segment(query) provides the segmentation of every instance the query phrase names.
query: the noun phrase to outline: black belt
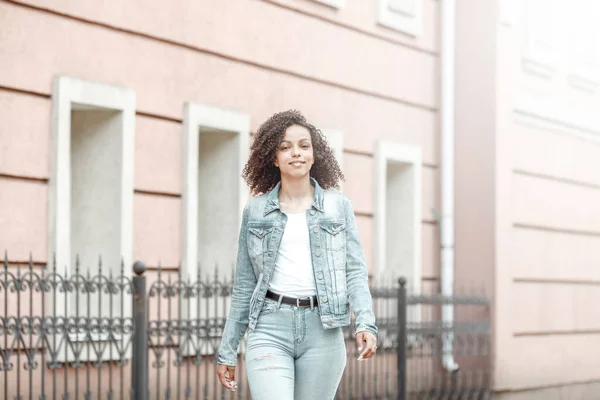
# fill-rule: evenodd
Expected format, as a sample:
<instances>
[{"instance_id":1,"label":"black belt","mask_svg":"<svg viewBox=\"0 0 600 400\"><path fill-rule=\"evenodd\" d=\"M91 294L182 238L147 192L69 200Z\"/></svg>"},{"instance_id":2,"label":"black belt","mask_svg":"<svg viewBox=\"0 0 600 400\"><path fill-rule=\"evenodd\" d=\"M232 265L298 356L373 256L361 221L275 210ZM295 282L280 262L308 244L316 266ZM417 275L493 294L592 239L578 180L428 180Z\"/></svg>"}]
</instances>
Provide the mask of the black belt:
<instances>
[{"instance_id":1,"label":"black belt","mask_svg":"<svg viewBox=\"0 0 600 400\"><path fill-rule=\"evenodd\" d=\"M267 289L266 297L274 300L279 301L281 296L281 303L292 305L299 307L311 307L311 297L303 298L299 298L289 297L277 294ZM318 304L317 297L312 295L312 304L315 308Z\"/></svg>"}]
</instances>

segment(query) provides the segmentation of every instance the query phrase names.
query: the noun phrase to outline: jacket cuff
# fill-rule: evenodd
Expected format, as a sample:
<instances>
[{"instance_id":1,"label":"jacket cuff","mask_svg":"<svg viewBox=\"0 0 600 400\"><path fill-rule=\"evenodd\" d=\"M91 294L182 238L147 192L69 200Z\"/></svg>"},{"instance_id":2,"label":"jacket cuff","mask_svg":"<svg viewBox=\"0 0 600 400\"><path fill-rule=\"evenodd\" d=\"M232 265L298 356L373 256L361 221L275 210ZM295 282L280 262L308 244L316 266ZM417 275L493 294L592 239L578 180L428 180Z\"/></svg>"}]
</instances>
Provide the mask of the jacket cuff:
<instances>
[{"instance_id":1,"label":"jacket cuff","mask_svg":"<svg viewBox=\"0 0 600 400\"><path fill-rule=\"evenodd\" d=\"M361 328L355 332L354 335L355 337L358 333L363 332L367 332L372 333L377 339L378 337L378 332L372 329L366 328Z\"/></svg>"},{"instance_id":2,"label":"jacket cuff","mask_svg":"<svg viewBox=\"0 0 600 400\"><path fill-rule=\"evenodd\" d=\"M236 367L237 363L237 360L232 361L227 359L223 357L219 354L217 361L217 364L231 366Z\"/></svg>"}]
</instances>

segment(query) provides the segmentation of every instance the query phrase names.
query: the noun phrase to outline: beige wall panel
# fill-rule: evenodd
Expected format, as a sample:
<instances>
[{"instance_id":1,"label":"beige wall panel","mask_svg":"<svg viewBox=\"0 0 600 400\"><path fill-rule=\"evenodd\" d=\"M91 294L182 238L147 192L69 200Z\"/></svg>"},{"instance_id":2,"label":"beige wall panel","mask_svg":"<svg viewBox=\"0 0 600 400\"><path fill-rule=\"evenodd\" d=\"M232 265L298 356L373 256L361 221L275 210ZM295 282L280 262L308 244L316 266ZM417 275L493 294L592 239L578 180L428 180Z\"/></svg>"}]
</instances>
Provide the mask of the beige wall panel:
<instances>
[{"instance_id":1,"label":"beige wall panel","mask_svg":"<svg viewBox=\"0 0 600 400\"><path fill-rule=\"evenodd\" d=\"M546 129L530 127L515 122L514 127L514 135L519 138L519 145L512 149L511 155L514 169L590 184L600 185L600 169L597 162L600 158L600 142L584 138L573 134L556 132Z\"/></svg>"},{"instance_id":2,"label":"beige wall panel","mask_svg":"<svg viewBox=\"0 0 600 400\"><path fill-rule=\"evenodd\" d=\"M437 278L440 274L440 243L438 226L430 223L424 223L422 226L422 276L425 278Z\"/></svg>"},{"instance_id":3,"label":"beige wall panel","mask_svg":"<svg viewBox=\"0 0 600 400\"><path fill-rule=\"evenodd\" d=\"M600 193L599 189L532 177L513 174L513 192L511 200L513 209L513 222L523 224L549 227L568 230L581 231L600 232Z\"/></svg>"},{"instance_id":4,"label":"beige wall panel","mask_svg":"<svg viewBox=\"0 0 600 400\"><path fill-rule=\"evenodd\" d=\"M455 281L457 287L473 283L477 285L485 286L488 294L494 292L494 275L496 239L495 235L496 193L496 158L497 142L495 133L497 129L496 119L498 114L495 82L498 76L496 67L498 50L497 29L497 6L495 2L487 1L456 1L456 51L455 146Z\"/></svg>"},{"instance_id":5,"label":"beige wall panel","mask_svg":"<svg viewBox=\"0 0 600 400\"><path fill-rule=\"evenodd\" d=\"M600 282L600 236L574 234L530 229L514 228L512 237L513 245L511 258L512 262L510 267L514 272L510 275L519 278L546 279L552 280L593 281Z\"/></svg>"},{"instance_id":6,"label":"beige wall panel","mask_svg":"<svg viewBox=\"0 0 600 400\"><path fill-rule=\"evenodd\" d=\"M135 189L167 193L181 194L182 174L182 127L180 123L139 116L136 119L135 173Z\"/></svg>"},{"instance_id":7,"label":"beige wall panel","mask_svg":"<svg viewBox=\"0 0 600 400\"><path fill-rule=\"evenodd\" d=\"M50 137L50 100L24 94L0 90L0 120L2 124L0 131L0 174L5 174L37 178L48 178Z\"/></svg>"},{"instance_id":8,"label":"beige wall panel","mask_svg":"<svg viewBox=\"0 0 600 400\"><path fill-rule=\"evenodd\" d=\"M580 334L576 335L558 335L517 337L512 339L506 353L501 357L505 362L497 363L497 368L502 377L504 382L510 382L510 387L514 390L531 387L550 386L596 380L600 374L600 357L599 334ZM501 385L496 389L502 389L505 385Z\"/></svg>"},{"instance_id":9,"label":"beige wall panel","mask_svg":"<svg viewBox=\"0 0 600 400\"><path fill-rule=\"evenodd\" d=\"M423 0L423 31L421 35L415 37L385 27L377 23L377 4L378 0L346 1L342 8L336 9L313 0L262 0L271 3L283 5L336 23L350 28L355 29L413 47L424 51L438 53L439 49L438 29L440 8L439 2L432 0Z\"/></svg>"},{"instance_id":10,"label":"beige wall panel","mask_svg":"<svg viewBox=\"0 0 600 400\"><path fill-rule=\"evenodd\" d=\"M27 30L13 29L11 34L0 39L4 56L12 62L0 64L0 85L49 94L52 77L58 73L131 88L136 92L137 108L141 112L181 119L184 101L194 101L246 112L252 116L252 129L256 129L260 123L277 111L292 108L301 109L315 125L335 127L344 132L344 147L351 150L372 151L376 139L397 140L423 148L423 162L434 165L437 160L437 116L436 112L321 84L196 52L190 50L71 20L5 3L0 3L0 25L14 27L28 26ZM87 57L90 43L94 43L94 58ZM161 63L155 62L160 55Z\"/></svg>"},{"instance_id":11,"label":"beige wall panel","mask_svg":"<svg viewBox=\"0 0 600 400\"><path fill-rule=\"evenodd\" d=\"M187 1L167 3L157 0L144 1L136 0L119 3L106 3L103 8L89 2L55 1L39 0L32 3L87 19L219 53L322 80L378 93L429 107L436 107L437 95L435 75L437 59L435 55L420 52L347 29L342 29L328 22L304 16L264 2L243 0L213 1Z\"/></svg>"},{"instance_id":12,"label":"beige wall panel","mask_svg":"<svg viewBox=\"0 0 600 400\"><path fill-rule=\"evenodd\" d=\"M164 267L175 267L179 265L181 240L181 200L177 198L142 194L135 194L134 199L134 226L133 259L143 261L147 266L156 267L159 263Z\"/></svg>"},{"instance_id":13,"label":"beige wall panel","mask_svg":"<svg viewBox=\"0 0 600 400\"><path fill-rule=\"evenodd\" d=\"M344 172L346 180L344 183L343 192L351 201L356 212L369 213L374 213L373 197L375 192L374 185L374 160L372 156L367 155L344 153Z\"/></svg>"},{"instance_id":14,"label":"beige wall panel","mask_svg":"<svg viewBox=\"0 0 600 400\"><path fill-rule=\"evenodd\" d=\"M435 213L441 213L440 193L439 170L440 169L428 167L423 167L422 172L422 187L423 197L422 212L424 221L432 222L436 221Z\"/></svg>"},{"instance_id":15,"label":"beige wall panel","mask_svg":"<svg viewBox=\"0 0 600 400\"><path fill-rule=\"evenodd\" d=\"M548 283L526 282L514 282L510 297L510 301L512 305L511 318L513 322L513 331L517 334L524 333L577 332L593 330L600 332L600 307L589 307L594 304L600 304L600 283L589 284Z\"/></svg>"},{"instance_id":16,"label":"beige wall panel","mask_svg":"<svg viewBox=\"0 0 600 400\"><path fill-rule=\"evenodd\" d=\"M47 258L48 214L48 189L47 184L38 182L12 179L0 178L0 250L4 259L4 250L8 252L9 260L14 261L28 260L31 252L34 261L45 262Z\"/></svg>"}]
</instances>

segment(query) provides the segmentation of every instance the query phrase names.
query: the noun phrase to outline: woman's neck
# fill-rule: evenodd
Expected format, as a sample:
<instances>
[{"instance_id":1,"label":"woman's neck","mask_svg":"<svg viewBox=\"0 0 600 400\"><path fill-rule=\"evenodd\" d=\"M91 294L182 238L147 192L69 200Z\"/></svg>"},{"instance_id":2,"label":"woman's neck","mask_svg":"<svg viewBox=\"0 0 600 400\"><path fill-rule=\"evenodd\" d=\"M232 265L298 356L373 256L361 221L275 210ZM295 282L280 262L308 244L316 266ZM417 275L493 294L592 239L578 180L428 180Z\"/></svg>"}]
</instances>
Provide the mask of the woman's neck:
<instances>
[{"instance_id":1,"label":"woman's neck","mask_svg":"<svg viewBox=\"0 0 600 400\"><path fill-rule=\"evenodd\" d=\"M309 178L298 180L290 180L282 177L282 180L279 195L280 206L283 212L300 212L309 208L313 201L314 195L314 188L311 183Z\"/></svg>"}]
</instances>

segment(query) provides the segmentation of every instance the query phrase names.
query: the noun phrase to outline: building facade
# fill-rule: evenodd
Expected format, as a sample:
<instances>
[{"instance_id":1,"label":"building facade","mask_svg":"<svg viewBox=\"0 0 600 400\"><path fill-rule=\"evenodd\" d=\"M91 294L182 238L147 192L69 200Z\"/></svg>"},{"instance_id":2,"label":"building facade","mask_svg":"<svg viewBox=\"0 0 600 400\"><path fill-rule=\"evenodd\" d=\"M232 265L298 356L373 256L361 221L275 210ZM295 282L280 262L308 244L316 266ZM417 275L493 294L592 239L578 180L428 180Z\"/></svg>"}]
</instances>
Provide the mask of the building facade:
<instances>
[{"instance_id":1,"label":"building facade","mask_svg":"<svg viewBox=\"0 0 600 400\"><path fill-rule=\"evenodd\" d=\"M595 306L600 298L598 232L600 213L598 209L600 169L600 120L596 111L600 105L600 31L594 22L600 11L598 3L593 1L528 1L477 2L473 1L457 2L456 193L456 282L472 279L483 282L493 295L494 390L499 399L595 399L600 394L600 366L596 346L600 320Z\"/></svg>"},{"instance_id":2,"label":"building facade","mask_svg":"<svg viewBox=\"0 0 600 400\"><path fill-rule=\"evenodd\" d=\"M439 284L440 132L440 1L427 0L275 0L87 2L20 0L0 2L0 224L0 244L8 251L9 265L18 265L31 257L37 269L55 261L58 269L71 273L77 268L95 268L101 255L103 268L116 272L136 260L188 277L216 268L227 274L233 266L241 212L249 194L240 176L252 137L260 123L278 110L299 109L327 136L347 178L341 190L352 200L372 279L406 276L412 291ZM594 302L598 299L598 204L600 177L598 98L598 31L585 19L587 7L597 7L593 1L553 2L550 9L541 1L460 1L456 11L456 285L482 284L493 299L495 391L503 398L560 398L560 393L576 393L563 398L592 398L599 391L600 358L593 345L599 334ZM558 32L550 22L559 19L569 28ZM566 16L583 19L581 24L567 23ZM564 46L566 36L578 46ZM66 301L65 310L79 306Z\"/></svg>"}]
</instances>

